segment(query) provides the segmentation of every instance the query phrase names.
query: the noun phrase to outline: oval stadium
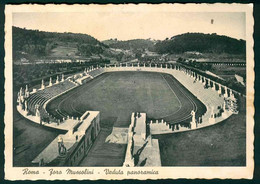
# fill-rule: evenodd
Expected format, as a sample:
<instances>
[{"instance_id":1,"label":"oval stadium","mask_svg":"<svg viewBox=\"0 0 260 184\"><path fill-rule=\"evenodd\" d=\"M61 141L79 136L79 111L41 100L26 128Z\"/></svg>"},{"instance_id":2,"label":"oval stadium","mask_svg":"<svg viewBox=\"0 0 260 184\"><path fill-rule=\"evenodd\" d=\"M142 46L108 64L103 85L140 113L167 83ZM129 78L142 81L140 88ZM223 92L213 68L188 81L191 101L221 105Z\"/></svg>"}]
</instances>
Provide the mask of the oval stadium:
<instances>
[{"instance_id":1,"label":"oval stadium","mask_svg":"<svg viewBox=\"0 0 260 184\"><path fill-rule=\"evenodd\" d=\"M200 164L211 165L211 161L200 158L200 154L193 162L191 150L196 150L197 145L208 154L224 141L225 137L219 137L219 131L228 131L232 126L224 130L223 126L227 126L225 122L233 122L232 118L237 118L241 113L240 101L244 99L239 93L223 85L188 68L179 65L135 64L116 65L92 66L77 74L65 76L57 75L55 80L51 78L47 81L42 80L41 86L30 91L27 86L19 90L17 101L17 111L26 118L37 125L57 132L55 136L48 141L32 160L30 164L42 166L150 166L162 166L185 165L187 160L192 165ZM204 134L211 134L214 140L208 141ZM185 159L180 155L176 153L177 149L182 150ZM229 151L236 151L237 147L231 146ZM191 146L190 151L184 152L186 146ZM213 142L205 148L205 141ZM228 145L220 148L225 150ZM200 147L199 141L204 142ZM235 164L241 165L244 161ZM224 160L228 165L231 163ZM202 152L201 157L205 156Z\"/></svg>"}]
</instances>

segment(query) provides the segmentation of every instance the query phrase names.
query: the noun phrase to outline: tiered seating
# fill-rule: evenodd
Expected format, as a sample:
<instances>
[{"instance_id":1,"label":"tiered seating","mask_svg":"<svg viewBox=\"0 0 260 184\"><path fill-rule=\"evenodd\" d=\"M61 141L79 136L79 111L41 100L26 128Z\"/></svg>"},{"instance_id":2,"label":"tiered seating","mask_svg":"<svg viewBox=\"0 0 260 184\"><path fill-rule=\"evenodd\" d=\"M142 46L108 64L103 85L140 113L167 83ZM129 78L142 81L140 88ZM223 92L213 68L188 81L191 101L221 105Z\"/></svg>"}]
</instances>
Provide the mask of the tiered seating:
<instances>
[{"instance_id":1,"label":"tiered seating","mask_svg":"<svg viewBox=\"0 0 260 184\"><path fill-rule=\"evenodd\" d=\"M104 68L98 68L100 69L93 70L89 72L87 73L94 78L95 77L103 73L104 72Z\"/></svg>"},{"instance_id":2,"label":"tiered seating","mask_svg":"<svg viewBox=\"0 0 260 184\"><path fill-rule=\"evenodd\" d=\"M196 96L209 108L214 107L214 111L216 112L218 111L217 107L222 106L224 102L224 97L220 97L218 93L210 88L205 88L203 83L202 85L202 83L198 81L194 81L194 78L187 76L184 72L176 70L174 72L174 77L178 80L191 92Z\"/></svg>"},{"instance_id":3,"label":"tiered seating","mask_svg":"<svg viewBox=\"0 0 260 184\"><path fill-rule=\"evenodd\" d=\"M43 112L41 107L43 106L46 101L56 96L61 93L66 91L76 86L74 83L68 80L63 81L65 82L61 82L58 84L56 84L50 87L48 87L43 90L41 90L33 94L29 97L27 103L28 101L28 109L31 113L35 114L35 106L36 104L40 105L40 112Z\"/></svg>"}]
</instances>

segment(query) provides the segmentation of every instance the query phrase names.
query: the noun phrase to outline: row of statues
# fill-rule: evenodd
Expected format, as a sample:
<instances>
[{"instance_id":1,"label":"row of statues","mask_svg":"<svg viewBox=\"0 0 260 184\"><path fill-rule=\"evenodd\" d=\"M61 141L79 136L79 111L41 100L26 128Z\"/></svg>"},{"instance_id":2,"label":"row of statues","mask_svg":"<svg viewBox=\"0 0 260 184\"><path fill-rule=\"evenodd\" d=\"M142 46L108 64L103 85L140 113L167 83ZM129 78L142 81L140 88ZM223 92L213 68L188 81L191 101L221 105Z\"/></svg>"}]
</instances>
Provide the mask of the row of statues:
<instances>
[{"instance_id":1,"label":"row of statues","mask_svg":"<svg viewBox=\"0 0 260 184\"><path fill-rule=\"evenodd\" d=\"M165 66L166 69L170 68L168 69L173 69L176 68L172 65L171 64L169 68L167 63ZM163 68L163 64L160 64L160 67L159 64L155 63L154 65L157 69L158 65L160 68ZM147 63L147 66L144 62L143 67L152 67L152 63L149 63L149 66ZM128 67L134 67L134 63L133 63ZM123 66L121 62L119 65L119 67L122 67ZM140 67L140 63L137 63L137 67ZM117 64L114 64L114 67L117 67ZM106 65L104 67L106 68L110 66ZM127 68L127 63L126 66Z\"/></svg>"},{"instance_id":2,"label":"row of statues","mask_svg":"<svg viewBox=\"0 0 260 184\"><path fill-rule=\"evenodd\" d=\"M86 69L85 67L84 72L86 75L87 73L96 69L99 69L100 67L98 64L95 69L94 66L90 66L92 67Z\"/></svg>"},{"instance_id":3,"label":"row of statues","mask_svg":"<svg viewBox=\"0 0 260 184\"><path fill-rule=\"evenodd\" d=\"M61 81L59 81L59 77L57 74L56 83L54 84L58 84L60 82L64 82L64 74L62 74ZM45 83L43 79L42 80L41 85L41 89L45 89ZM53 85L52 78L53 77L50 77L49 82L49 86L52 86Z\"/></svg>"},{"instance_id":4,"label":"row of statues","mask_svg":"<svg viewBox=\"0 0 260 184\"><path fill-rule=\"evenodd\" d=\"M204 119L203 116L196 119L196 113L193 109L191 112L191 121L188 123L167 124L163 119L159 122L158 120L155 121L155 125L151 119L150 124L150 126L159 126L159 125L164 129L170 129L173 131L179 130L194 129L198 128L199 124L203 123L204 121L201 121ZM227 105L226 101L224 101L224 103L222 107L218 110L218 113L215 112L215 109L213 105L211 108L211 110L210 115L208 119L208 121L206 120L209 124L213 124L216 122L216 118L218 117L222 117L223 119L227 118L229 113L230 109ZM163 128L164 127L166 128Z\"/></svg>"},{"instance_id":5,"label":"row of statues","mask_svg":"<svg viewBox=\"0 0 260 184\"><path fill-rule=\"evenodd\" d=\"M195 73L195 72L192 71L187 69L182 69L186 74L194 78L196 82L197 80L199 81L206 86L208 86L212 88L212 90L213 90L217 91L219 95L222 95L222 88L224 88L224 97L227 98L229 97L234 100L235 99L234 94L232 89L229 89L229 94L228 91L228 87L226 86L224 86L210 79ZM217 88L217 84L218 86L218 91Z\"/></svg>"}]
</instances>

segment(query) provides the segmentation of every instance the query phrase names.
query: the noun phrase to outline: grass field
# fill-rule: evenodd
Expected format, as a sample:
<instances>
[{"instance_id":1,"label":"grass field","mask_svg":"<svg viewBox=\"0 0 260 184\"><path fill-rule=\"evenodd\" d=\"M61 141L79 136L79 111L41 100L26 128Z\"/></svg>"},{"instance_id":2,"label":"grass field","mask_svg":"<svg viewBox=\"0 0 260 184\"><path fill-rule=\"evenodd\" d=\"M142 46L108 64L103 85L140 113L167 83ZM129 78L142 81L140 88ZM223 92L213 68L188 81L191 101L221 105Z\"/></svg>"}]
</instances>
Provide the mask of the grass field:
<instances>
[{"instance_id":1,"label":"grass field","mask_svg":"<svg viewBox=\"0 0 260 184\"><path fill-rule=\"evenodd\" d=\"M174 78L167 74L144 72L116 72L112 73L106 73L100 76L86 84L54 100L47 106L47 110L57 116L59 115L56 111L57 108L63 115L80 116L87 110L97 110L101 112L101 126L107 125L108 120L112 118L114 122L108 123L118 127L128 127L130 123L130 117L132 112L146 112L149 119L160 119L162 118L168 122L176 123L181 121L184 117L189 118L191 110L197 110L199 114L206 111L204 105L193 96L178 83Z\"/></svg>"}]
</instances>

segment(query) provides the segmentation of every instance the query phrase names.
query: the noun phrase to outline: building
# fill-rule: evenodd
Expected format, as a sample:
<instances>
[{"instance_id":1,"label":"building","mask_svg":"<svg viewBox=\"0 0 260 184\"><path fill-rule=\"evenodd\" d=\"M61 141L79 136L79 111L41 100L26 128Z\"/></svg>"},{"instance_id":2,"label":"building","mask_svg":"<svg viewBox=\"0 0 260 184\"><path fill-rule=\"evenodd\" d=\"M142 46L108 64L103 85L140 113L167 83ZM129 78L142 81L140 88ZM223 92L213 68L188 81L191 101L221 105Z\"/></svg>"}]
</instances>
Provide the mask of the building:
<instances>
[{"instance_id":1,"label":"building","mask_svg":"<svg viewBox=\"0 0 260 184\"><path fill-rule=\"evenodd\" d=\"M67 133L58 135L42 152L32 161L33 164L41 166L77 166L81 161L88 153L96 138L100 131L100 111L86 111L79 120L69 120L65 123L72 125Z\"/></svg>"}]
</instances>

